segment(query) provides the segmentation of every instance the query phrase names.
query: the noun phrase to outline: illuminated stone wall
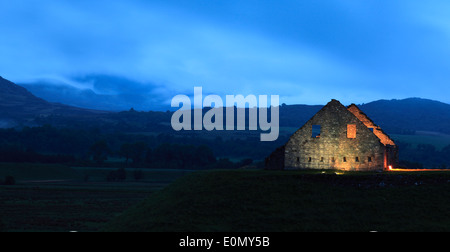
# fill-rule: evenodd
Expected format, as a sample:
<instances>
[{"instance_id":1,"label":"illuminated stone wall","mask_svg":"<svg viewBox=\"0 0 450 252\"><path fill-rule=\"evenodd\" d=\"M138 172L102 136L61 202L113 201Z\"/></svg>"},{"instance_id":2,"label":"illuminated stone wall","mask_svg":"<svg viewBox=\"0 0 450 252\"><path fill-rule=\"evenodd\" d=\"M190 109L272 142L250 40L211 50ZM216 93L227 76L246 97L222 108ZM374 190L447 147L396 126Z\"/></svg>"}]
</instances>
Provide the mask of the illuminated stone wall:
<instances>
[{"instance_id":1,"label":"illuminated stone wall","mask_svg":"<svg viewBox=\"0 0 450 252\"><path fill-rule=\"evenodd\" d=\"M360 120L338 101L333 100L320 111L290 138L288 142L284 147L285 154L284 159L284 169L328 169L353 170L363 171L364 170L383 170L388 164L385 153L386 149L385 145L381 143L379 138ZM320 134L313 133L313 127L315 131L320 130ZM354 134L356 129L356 139ZM267 160L272 160L270 156Z\"/></svg>"},{"instance_id":2,"label":"illuminated stone wall","mask_svg":"<svg viewBox=\"0 0 450 252\"><path fill-rule=\"evenodd\" d=\"M352 105L348 107L348 110L357 117L360 121L364 123L366 127L373 129L373 133L377 136L384 145L391 145L395 146L395 144L393 140L385 133L384 133L382 129L377 125L364 113L355 105L353 103Z\"/></svg>"}]
</instances>

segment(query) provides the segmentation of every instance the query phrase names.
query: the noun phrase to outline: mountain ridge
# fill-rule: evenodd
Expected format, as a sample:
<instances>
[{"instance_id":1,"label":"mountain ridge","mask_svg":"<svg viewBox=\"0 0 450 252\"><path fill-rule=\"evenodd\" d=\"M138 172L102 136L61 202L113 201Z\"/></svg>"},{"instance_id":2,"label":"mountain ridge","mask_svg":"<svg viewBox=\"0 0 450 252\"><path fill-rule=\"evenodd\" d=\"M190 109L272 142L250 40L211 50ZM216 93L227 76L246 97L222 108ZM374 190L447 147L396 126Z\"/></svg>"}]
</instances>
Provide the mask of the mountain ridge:
<instances>
[{"instance_id":1,"label":"mountain ridge","mask_svg":"<svg viewBox=\"0 0 450 252\"><path fill-rule=\"evenodd\" d=\"M48 102L43 99L39 98L35 96L25 88L14 83L0 76L0 99L5 100L7 100L7 98L18 98L20 97L28 99L31 101L42 103L47 103L48 105ZM17 101L12 101L15 102L19 102Z\"/></svg>"},{"instance_id":2,"label":"mountain ridge","mask_svg":"<svg viewBox=\"0 0 450 252\"><path fill-rule=\"evenodd\" d=\"M95 110L75 107L63 104L49 102L34 95L25 88L5 79L0 76L0 127L10 127L49 124L54 124L58 126L72 126L115 127L121 124L120 129L127 129L127 127L135 127L137 131L151 129L155 130L170 131L170 124L171 113L159 111L137 112L133 110L120 112ZM450 104L428 99L415 97L404 99L378 100L358 105L372 120L390 134L412 134L416 131L429 131L450 134ZM323 105L307 105L297 104L291 105L281 104L280 109L280 126L297 128L303 125L323 107Z\"/></svg>"},{"instance_id":3,"label":"mountain ridge","mask_svg":"<svg viewBox=\"0 0 450 252\"><path fill-rule=\"evenodd\" d=\"M18 85L0 76L0 127L14 127L22 125L36 125L36 118L42 117L46 117L54 115L60 115L73 116L82 115L101 114L109 112L80 108L58 103L52 103L45 100L34 95L25 88Z\"/></svg>"}]
</instances>

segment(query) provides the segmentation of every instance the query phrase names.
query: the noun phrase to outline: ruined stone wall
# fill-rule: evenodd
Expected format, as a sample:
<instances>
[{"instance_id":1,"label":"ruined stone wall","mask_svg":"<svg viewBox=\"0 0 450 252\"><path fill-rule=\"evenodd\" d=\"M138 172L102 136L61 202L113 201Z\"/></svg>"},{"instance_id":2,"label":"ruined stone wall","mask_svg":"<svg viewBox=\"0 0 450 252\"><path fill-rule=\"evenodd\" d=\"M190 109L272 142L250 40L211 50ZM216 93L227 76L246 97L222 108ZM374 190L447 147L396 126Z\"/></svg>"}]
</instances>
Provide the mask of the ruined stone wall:
<instances>
[{"instance_id":1,"label":"ruined stone wall","mask_svg":"<svg viewBox=\"0 0 450 252\"><path fill-rule=\"evenodd\" d=\"M384 145L390 145L395 146L395 144L393 140L377 125L364 113L355 105L353 103L348 109L351 113L355 115L358 119L364 123L366 127L371 128L373 129L373 133L377 136Z\"/></svg>"},{"instance_id":2,"label":"ruined stone wall","mask_svg":"<svg viewBox=\"0 0 450 252\"><path fill-rule=\"evenodd\" d=\"M387 162L385 167L391 166L394 168L398 167L399 153L398 148L397 146L393 146L390 145L386 146L386 162Z\"/></svg>"},{"instance_id":3,"label":"ruined stone wall","mask_svg":"<svg viewBox=\"0 0 450 252\"><path fill-rule=\"evenodd\" d=\"M350 112L339 102L334 99L293 135L285 146L285 158L284 163L285 169L326 169L357 170L361 171L366 170L383 170L386 164L385 157L386 148L380 141L380 139L373 133L354 115ZM313 125L320 125L320 136L313 138ZM356 125L356 138L348 138L353 134L349 134L348 129L353 129Z\"/></svg>"},{"instance_id":4,"label":"ruined stone wall","mask_svg":"<svg viewBox=\"0 0 450 252\"><path fill-rule=\"evenodd\" d=\"M284 167L285 159L285 146L281 146L283 147L280 147L276 150L268 157L265 160L265 169L268 170L282 170L286 167Z\"/></svg>"}]
</instances>

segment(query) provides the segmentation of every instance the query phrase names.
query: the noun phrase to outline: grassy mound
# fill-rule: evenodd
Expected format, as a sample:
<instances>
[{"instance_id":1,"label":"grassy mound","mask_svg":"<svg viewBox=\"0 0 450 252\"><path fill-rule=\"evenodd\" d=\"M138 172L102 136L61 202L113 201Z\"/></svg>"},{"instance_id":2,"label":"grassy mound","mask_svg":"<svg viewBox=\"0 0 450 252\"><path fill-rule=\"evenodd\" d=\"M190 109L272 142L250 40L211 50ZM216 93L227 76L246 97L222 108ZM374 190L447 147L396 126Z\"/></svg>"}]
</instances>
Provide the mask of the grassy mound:
<instances>
[{"instance_id":1,"label":"grassy mound","mask_svg":"<svg viewBox=\"0 0 450 252\"><path fill-rule=\"evenodd\" d=\"M105 226L104 231L187 231L191 232L228 231L255 231L266 232L291 231L450 231L450 205L448 200L450 196L449 174L368 174L362 173L340 175L303 172L249 171L214 171L194 173L183 178L154 194L144 202L122 214Z\"/></svg>"}]
</instances>

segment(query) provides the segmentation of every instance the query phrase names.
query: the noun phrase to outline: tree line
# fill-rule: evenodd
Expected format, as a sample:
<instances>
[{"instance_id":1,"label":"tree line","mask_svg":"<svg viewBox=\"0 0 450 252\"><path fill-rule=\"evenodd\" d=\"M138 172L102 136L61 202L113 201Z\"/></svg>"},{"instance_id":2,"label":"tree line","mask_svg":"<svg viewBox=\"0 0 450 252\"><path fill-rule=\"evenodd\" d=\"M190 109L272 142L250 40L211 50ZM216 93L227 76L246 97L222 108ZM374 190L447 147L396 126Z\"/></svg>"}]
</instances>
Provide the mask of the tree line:
<instances>
[{"instance_id":1,"label":"tree line","mask_svg":"<svg viewBox=\"0 0 450 252\"><path fill-rule=\"evenodd\" d=\"M429 168L442 169L450 169L450 145L447 146L441 149L436 148L434 145L428 144L421 144L413 145L405 142L397 141L397 145L399 146L400 160L401 164L408 168L417 169Z\"/></svg>"},{"instance_id":2,"label":"tree line","mask_svg":"<svg viewBox=\"0 0 450 252\"><path fill-rule=\"evenodd\" d=\"M229 168L239 167L249 163L249 160L262 160L271 152L272 146L268 146L269 143L259 144L259 138L242 138L202 137L195 135L176 135L164 133L158 134L146 134L115 132L107 132L97 129L79 129L57 128L49 125L38 127L26 127L22 129L0 129L0 162L52 163L63 163L80 166L111 166L190 169ZM234 157L232 161L223 157Z\"/></svg>"},{"instance_id":3,"label":"tree line","mask_svg":"<svg viewBox=\"0 0 450 252\"><path fill-rule=\"evenodd\" d=\"M160 145L153 149L145 142L140 141L132 143L123 143L118 151L115 152L111 150L106 140L101 140L94 143L90 149L90 154L93 160L100 166L104 164L108 159L110 157L121 157L126 167L146 167L191 169L214 168L217 162L217 159L212 150L207 145L194 146L196 145L175 144L165 143Z\"/></svg>"},{"instance_id":4,"label":"tree line","mask_svg":"<svg viewBox=\"0 0 450 252\"><path fill-rule=\"evenodd\" d=\"M225 132L196 134L195 132L179 133L144 133L101 130L97 128L59 128L48 125L38 127L25 127L21 129L0 129L0 162L56 163L65 163L78 166L113 165L128 167L180 168L185 169L204 169L220 167L230 167L243 166L251 160L263 160L277 148L287 142L287 136L281 136L277 142L259 142L259 132L234 132L228 136ZM409 167L415 168L435 168L450 167L450 145L442 149L437 149L434 145L424 144L414 145L398 141L400 152L400 160Z\"/></svg>"}]
</instances>

